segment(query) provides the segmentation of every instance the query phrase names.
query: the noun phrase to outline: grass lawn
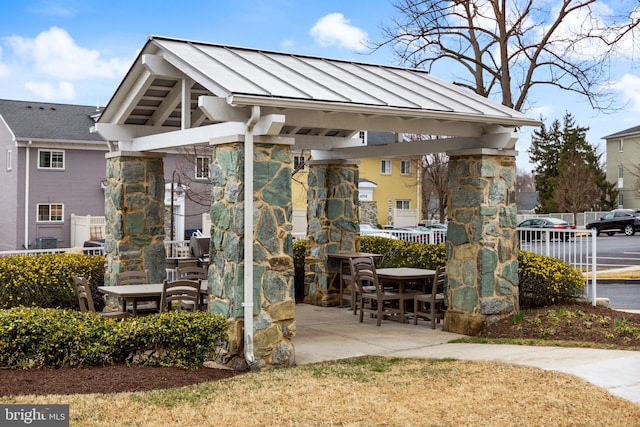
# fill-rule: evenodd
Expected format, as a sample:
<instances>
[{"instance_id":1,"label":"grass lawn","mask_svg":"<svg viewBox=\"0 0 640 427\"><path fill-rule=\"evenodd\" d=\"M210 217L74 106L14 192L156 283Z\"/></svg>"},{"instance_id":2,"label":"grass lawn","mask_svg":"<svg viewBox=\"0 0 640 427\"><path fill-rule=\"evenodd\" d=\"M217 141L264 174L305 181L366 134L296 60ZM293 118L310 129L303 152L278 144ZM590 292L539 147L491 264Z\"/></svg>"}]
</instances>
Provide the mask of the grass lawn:
<instances>
[{"instance_id":1,"label":"grass lawn","mask_svg":"<svg viewBox=\"0 0 640 427\"><path fill-rule=\"evenodd\" d=\"M576 377L565 374L531 368L481 362L364 357L249 373L224 380L180 388L140 393L101 394L59 396L24 396L0 399L0 403L70 404L71 425L76 426L417 426L450 426L471 425L494 426L514 425L593 426L631 426L640 424L640 407Z\"/></svg>"}]
</instances>

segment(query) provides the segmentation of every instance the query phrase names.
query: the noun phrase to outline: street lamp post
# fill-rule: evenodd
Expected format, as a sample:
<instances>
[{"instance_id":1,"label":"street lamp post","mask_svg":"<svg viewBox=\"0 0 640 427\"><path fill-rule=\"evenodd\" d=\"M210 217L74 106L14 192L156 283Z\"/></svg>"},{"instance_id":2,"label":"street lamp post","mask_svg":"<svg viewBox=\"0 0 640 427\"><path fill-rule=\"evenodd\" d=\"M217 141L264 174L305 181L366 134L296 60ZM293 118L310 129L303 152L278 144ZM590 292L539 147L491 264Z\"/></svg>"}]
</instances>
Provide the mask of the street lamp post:
<instances>
[{"instance_id":1,"label":"street lamp post","mask_svg":"<svg viewBox=\"0 0 640 427\"><path fill-rule=\"evenodd\" d=\"M174 208L174 198L175 194L181 195L184 191L183 187L181 183L179 174L177 175L177 179L178 183L177 187L175 186L177 170L174 170L172 175L171 188L170 216L170 241L173 242L174 240L174 215L175 217Z\"/></svg>"}]
</instances>

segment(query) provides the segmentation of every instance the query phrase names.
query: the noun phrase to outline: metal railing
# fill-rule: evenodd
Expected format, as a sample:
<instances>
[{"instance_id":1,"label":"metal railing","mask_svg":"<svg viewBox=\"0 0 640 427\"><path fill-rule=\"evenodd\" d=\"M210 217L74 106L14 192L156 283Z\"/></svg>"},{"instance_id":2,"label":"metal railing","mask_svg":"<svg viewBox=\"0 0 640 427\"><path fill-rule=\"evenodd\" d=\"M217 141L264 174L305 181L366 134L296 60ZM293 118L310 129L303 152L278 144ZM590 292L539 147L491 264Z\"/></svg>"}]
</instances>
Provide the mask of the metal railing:
<instances>
[{"instance_id":1,"label":"metal railing","mask_svg":"<svg viewBox=\"0 0 640 427\"><path fill-rule=\"evenodd\" d=\"M591 297L593 306L596 304L596 290L597 286L596 273L597 268L596 245L596 230L562 229L517 228L520 241L520 249L559 259L575 268L587 279L586 293L585 297Z\"/></svg>"},{"instance_id":2,"label":"metal railing","mask_svg":"<svg viewBox=\"0 0 640 427\"><path fill-rule=\"evenodd\" d=\"M413 230L383 229L385 230L360 230L360 235L367 236L385 237L387 238L404 240L410 242L430 244L434 244L443 243L446 239L447 233L445 229L430 229L429 231Z\"/></svg>"},{"instance_id":3,"label":"metal railing","mask_svg":"<svg viewBox=\"0 0 640 427\"><path fill-rule=\"evenodd\" d=\"M20 255L33 256L47 254L75 253L87 255L104 255L104 246L99 246L95 247L80 247L66 248L44 249L17 250L13 251L0 251L0 257L15 256Z\"/></svg>"}]
</instances>

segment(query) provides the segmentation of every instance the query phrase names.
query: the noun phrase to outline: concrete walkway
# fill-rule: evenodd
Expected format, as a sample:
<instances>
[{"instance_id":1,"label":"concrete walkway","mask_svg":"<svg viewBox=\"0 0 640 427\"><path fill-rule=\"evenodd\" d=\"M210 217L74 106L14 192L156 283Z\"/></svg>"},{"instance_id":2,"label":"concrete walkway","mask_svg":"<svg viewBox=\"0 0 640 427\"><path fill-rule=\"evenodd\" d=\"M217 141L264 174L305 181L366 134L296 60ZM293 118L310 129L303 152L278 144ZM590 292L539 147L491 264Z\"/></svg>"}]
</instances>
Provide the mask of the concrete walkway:
<instances>
[{"instance_id":1,"label":"concrete walkway","mask_svg":"<svg viewBox=\"0 0 640 427\"><path fill-rule=\"evenodd\" d=\"M441 325L432 331L429 323L422 321L416 326L389 321L384 321L381 327L377 327L375 320L366 315L362 325L348 308L327 308L304 304L296 304L297 334L293 341L295 348L297 365L367 355L421 358L453 358L462 360L498 362L529 366L572 374L584 379L597 386L605 388L611 393L640 405L640 352L616 350L483 344L447 344L450 340L464 336L441 331Z\"/></svg>"}]
</instances>

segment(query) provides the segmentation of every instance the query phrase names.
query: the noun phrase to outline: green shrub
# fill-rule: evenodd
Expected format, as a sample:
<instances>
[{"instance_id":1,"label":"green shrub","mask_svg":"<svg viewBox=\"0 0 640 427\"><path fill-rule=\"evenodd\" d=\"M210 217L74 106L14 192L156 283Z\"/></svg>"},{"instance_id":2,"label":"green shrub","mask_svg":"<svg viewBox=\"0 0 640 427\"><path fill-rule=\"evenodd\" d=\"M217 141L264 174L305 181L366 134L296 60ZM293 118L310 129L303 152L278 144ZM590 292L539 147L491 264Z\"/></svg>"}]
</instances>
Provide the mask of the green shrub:
<instances>
[{"instance_id":1,"label":"green shrub","mask_svg":"<svg viewBox=\"0 0 640 427\"><path fill-rule=\"evenodd\" d=\"M361 236L361 251L364 252L381 254L382 258L375 263L379 268L396 267L408 267L432 269L446 264L446 256L444 244L426 244L409 242L402 240L390 239L382 237L368 236Z\"/></svg>"},{"instance_id":2,"label":"green shrub","mask_svg":"<svg viewBox=\"0 0 640 427\"><path fill-rule=\"evenodd\" d=\"M573 302L582 295L587 281L576 269L556 258L540 255L527 251L520 251L518 256L519 294L519 302L521 307L537 307L555 304L561 304Z\"/></svg>"},{"instance_id":3,"label":"green shrub","mask_svg":"<svg viewBox=\"0 0 640 427\"><path fill-rule=\"evenodd\" d=\"M46 254L34 256L20 255L0 258L0 309L22 306L35 306L45 308L69 308L78 309L78 300L71 280L72 276L83 276L87 279L93 295L95 308L99 311L104 307L104 303L96 288L104 283L104 257L99 255L66 254Z\"/></svg>"},{"instance_id":4,"label":"green shrub","mask_svg":"<svg viewBox=\"0 0 640 427\"><path fill-rule=\"evenodd\" d=\"M226 322L222 315L201 312L193 313L180 310L148 316L122 320L106 319L95 313L82 313L71 310L19 307L0 311L0 366L14 368L31 368L102 365L123 362L135 364L189 367L198 367L214 354L216 346L223 345L226 338Z\"/></svg>"}]
</instances>

